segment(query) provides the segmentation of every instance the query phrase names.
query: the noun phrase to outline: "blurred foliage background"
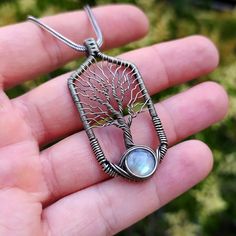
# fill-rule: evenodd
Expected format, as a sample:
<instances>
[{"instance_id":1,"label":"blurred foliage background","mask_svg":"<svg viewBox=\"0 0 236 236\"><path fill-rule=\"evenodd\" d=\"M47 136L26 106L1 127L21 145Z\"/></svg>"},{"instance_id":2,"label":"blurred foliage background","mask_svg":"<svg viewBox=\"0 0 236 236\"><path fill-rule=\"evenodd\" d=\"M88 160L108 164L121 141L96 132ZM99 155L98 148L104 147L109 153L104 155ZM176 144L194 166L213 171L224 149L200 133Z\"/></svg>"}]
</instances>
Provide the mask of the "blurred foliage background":
<instances>
[{"instance_id":1,"label":"blurred foliage background","mask_svg":"<svg viewBox=\"0 0 236 236\"><path fill-rule=\"evenodd\" d=\"M230 110L228 115L224 121L194 136L206 142L213 150L215 162L214 169L208 178L200 184L166 206L129 228L120 233L121 236L152 235L188 236L197 235L231 236L236 235L236 9L226 7L222 11L220 5L208 0L202 1L178 0L167 1L161 0L128 0L124 1L96 0L85 1L75 0L0 0L0 26L25 20L28 14L39 16L49 15L64 11L74 10L80 8L86 3L92 5L96 5L114 3L130 3L139 6L148 16L150 23L150 31L147 37L137 42L132 43L121 48L111 50L109 54L116 55L122 52L164 41L182 37L194 34L200 34L205 35L212 39L219 49L221 57L220 66L216 71L199 80L215 80L224 86L230 97ZM43 76L8 91L9 97L14 97L57 75L76 68L79 64L79 60L68 64L64 67L48 75ZM198 80L190 83L172 88L155 96L156 99L165 97L194 85Z\"/></svg>"}]
</instances>

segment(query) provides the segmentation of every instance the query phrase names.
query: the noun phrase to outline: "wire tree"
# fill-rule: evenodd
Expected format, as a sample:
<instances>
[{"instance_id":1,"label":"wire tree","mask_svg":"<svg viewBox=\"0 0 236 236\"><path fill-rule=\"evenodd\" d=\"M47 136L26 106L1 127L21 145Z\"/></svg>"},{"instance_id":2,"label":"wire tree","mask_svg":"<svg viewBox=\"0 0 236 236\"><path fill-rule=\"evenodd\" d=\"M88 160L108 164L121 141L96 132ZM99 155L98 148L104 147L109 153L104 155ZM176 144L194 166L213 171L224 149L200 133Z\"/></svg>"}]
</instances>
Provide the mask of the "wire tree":
<instances>
[{"instance_id":1,"label":"wire tree","mask_svg":"<svg viewBox=\"0 0 236 236\"><path fill-rule=\"evenodd\" d=\"M74 83L77 94L80 98L80 103L82 106L88 122L91 128L108 126L113 125L121 129L122 129L126 148L132 147L134 145L130 129L133 120L143 109L147 105L148 100L145 101L143 92L138 81L134 75L135 70L127 65L121 63L119 65L105 61L99 61L101 62L94 61L94 63L84 70L82 74L78 75Z\"/></svg>"}]
</instances>

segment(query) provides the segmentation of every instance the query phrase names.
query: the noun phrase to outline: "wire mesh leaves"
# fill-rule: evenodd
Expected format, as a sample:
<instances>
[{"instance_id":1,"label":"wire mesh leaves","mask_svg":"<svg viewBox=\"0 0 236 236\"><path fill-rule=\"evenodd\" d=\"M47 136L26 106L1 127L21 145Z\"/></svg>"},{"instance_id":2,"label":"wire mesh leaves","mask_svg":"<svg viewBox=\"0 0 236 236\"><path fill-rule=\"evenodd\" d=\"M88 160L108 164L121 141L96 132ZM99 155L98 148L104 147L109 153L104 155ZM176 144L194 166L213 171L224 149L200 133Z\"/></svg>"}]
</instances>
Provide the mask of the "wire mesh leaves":
<instances>
[{"instance_id":1,"label":"wire mesh leaves","mask_svg":"<svg viewBox=\"0 0 236 236\"><path fill-rule=\"evenodd\" d=\"M85 115L88 123L92 128L99 127L103 127L111 125L115 125L117 127L127 131L131 125L132 119L136 117L138 113L142 112L148 101L149 100L145 100L143 92L140 88L140 82L137 78L135 68L131 66L127 63L116 59L112 60L111 57L107 58L102 58L99 60L92 56L90 63L82 65L82 69L77 72L74 82L74 86Z\"/></svg>"}]
</instances>

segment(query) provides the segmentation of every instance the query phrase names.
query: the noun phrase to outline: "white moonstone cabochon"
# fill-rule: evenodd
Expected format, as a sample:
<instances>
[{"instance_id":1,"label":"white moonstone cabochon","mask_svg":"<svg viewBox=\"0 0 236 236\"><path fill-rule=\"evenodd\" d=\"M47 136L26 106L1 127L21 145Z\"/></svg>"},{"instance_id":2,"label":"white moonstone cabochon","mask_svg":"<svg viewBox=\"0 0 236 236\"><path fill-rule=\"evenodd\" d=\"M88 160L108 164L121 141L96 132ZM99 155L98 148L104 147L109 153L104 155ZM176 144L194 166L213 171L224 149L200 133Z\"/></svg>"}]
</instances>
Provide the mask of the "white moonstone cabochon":
<instances>
[{"instance_id":1,"label":"white moonstone cabochon","mask_svg":"<svg viewBox=\"0 0 236 236\"><path fill-rule=\"evenodd\" d=\"M126 157L126 164L128 168L133 174L138 176L143 177L147 176L151 174L155 168L156 163L156 159L152 152L149 151L149 150L142 148L138 148L129 152Z\"/></svg>"}]
</instances>

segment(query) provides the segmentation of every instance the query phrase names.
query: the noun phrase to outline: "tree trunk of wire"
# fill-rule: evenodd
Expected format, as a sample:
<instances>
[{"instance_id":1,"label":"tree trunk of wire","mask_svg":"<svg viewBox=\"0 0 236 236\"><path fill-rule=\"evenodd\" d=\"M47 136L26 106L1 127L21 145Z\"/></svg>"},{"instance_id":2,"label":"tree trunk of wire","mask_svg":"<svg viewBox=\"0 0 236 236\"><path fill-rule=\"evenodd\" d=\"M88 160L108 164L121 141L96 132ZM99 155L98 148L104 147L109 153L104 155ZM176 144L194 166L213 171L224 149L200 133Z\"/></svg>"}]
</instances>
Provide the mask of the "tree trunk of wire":
<instances>
[{"instance_id":1,"label":"tree trunk of wire","mask_svg":"<svg viewBox=\"0 0 236 236\"><path fill-rule=\"evenodd\" d=\"M119 114L117 117L117 124L116 126L122 129L123 133L124 140L126 148L128 149L133 146L134 146L133 139L131 133L130 127L131 123L127 124L125 119L123 115L122 117L122 114Z\"/></svg>"}]
</instances>

